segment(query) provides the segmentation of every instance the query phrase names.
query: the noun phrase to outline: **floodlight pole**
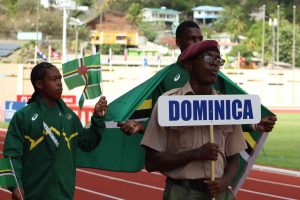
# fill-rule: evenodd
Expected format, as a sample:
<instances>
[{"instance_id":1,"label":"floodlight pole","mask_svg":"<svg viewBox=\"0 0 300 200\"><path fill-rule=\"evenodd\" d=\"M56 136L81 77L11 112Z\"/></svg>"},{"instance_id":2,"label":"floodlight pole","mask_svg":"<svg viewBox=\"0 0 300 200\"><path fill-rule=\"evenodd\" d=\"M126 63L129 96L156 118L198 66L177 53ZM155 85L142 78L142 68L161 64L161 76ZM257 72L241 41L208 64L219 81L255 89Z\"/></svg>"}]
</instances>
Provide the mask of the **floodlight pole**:
<instances>
[{"instance_id":1,"label":"floodlight pole","mask_svg":"<svg viewBox=\"0 0 300 200\"><path fill-rule=\"evenodd\" d=\"M274 68L275 58L275 37L276 31L275 33L275 28L277 25L277 20L278 19L274 18L275 19L269 18L269 24L272 28L272 68Z\"/></svg>"}]
</instances>

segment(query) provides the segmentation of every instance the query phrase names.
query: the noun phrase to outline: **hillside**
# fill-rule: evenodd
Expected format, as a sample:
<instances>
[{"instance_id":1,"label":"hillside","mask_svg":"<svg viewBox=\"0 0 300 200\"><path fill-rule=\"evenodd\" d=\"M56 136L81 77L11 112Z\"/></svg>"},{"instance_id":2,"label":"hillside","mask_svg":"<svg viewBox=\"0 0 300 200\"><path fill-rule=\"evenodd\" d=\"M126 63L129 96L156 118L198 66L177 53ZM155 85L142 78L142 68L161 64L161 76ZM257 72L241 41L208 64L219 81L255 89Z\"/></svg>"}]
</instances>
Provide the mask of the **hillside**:
<instances>
[{"instance_id":1,"label":"hillside","mask_svg":"<svg viewBox=\"0 0 300 200\"><path fill-rule=\"evenodd\" d=\"M103 17L102 28L105 30L110 30L127 31L137 31L136 27L128 22L126 18L127 17L123 15L115 12L106 12Z\"/></svg>"},{"instance_id":2,"label":"hillside","mask_svg":"<svg viewBox=\"0 0 300 200\"><path fill-rule=\"evenodd\" d=\"M125 15L120 13L121 12L114 11L110 11L108 10L104 12L102 16L102 22L101 27L99 27L100 21L101 23L101 18L100 14L94 13L93 16L86 20L85 21L85 22L89 28L93 30L97 30L116 31L138 31L138 29L132 24L128 22Z\"/></svg>"}]
</instances>

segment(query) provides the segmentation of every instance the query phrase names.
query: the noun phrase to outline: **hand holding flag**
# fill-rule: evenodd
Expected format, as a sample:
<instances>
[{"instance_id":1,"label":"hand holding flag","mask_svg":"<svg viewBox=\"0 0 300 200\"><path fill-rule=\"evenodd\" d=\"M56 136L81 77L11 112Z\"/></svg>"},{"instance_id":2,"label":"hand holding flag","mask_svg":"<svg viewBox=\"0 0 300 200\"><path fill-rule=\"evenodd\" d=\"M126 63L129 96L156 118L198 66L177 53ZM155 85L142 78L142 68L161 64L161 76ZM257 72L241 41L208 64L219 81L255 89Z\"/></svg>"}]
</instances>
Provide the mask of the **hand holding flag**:
<instances>
[{"instance_id":1,"label":"hand holding flag","mask_svg":"<svg viewBox=\"0 0 300 200\"><path fill-rule=\"evenodd\" d=\"M94 112L95 114L96 115L100 117L102 117L106 114L107 110L107 101L105 97L106 96L102 96L97 103L96 103Z\"/></svg>"},{"instance_id":2,"label":"hand holding flag","mask_svg":"<svg viewBox=\"0 0 300 200\"><path fill-rule=\"evenodd\" d=\"M96 55L89 56L82 58L76 59L63 64L62 67L64 80L69 90L81 86L85 86L82 94L79 101L79 107L82 108L85 99L93 99L101 95L101 89L100 87L101 77L100 54L94 54Z\"/></svg>"}]
</instances>

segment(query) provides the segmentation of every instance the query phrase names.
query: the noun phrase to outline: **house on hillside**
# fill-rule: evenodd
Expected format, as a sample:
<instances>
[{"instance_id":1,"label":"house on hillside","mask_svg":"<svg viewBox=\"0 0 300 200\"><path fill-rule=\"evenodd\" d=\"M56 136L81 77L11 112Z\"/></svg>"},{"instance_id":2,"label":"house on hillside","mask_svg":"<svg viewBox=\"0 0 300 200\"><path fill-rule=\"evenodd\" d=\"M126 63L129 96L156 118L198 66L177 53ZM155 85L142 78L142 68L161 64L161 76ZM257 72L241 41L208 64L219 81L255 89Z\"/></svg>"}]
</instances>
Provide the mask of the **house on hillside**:
<instances>
[{"instance_id":1,"label":"house on hillside","mask_svg":"<svg viewBox=\"0 0 300 200\"><path fill-rule=\"evenodd\" d=\"M90 37L90 41L94 49L98 52L101 45L121 45L125 47L137 47L139 43L139 37L138 30L136 30L134 26L127 22L126 16L116 13L111 12L101 13L94 11L94 13L90 13L85 20L83 20L87 27L91 28Z\"/></svg>"},{"instance_id":2,"label":"house on hillside","mask_svg":"<svg viewBox=\"0 0 300 200\"><path fill-rule=\"evenodd\" d=\"M113 45L117 44L122 45L128 47L137 47L138 45L138 41L139 37L138 32L130 31L112 31L108 30L98 31L94 30L96 31L91 31L91 43L94 47L95 46L96 51L99 49L100 45L106 44Z\"/></svg>"},{"instance_id":3,"label":"house on hillside","mask_svg":"<svg viewBox=\"0 0 300 200\"><path fill-rule=\"evenodd\" d=\"M144 8L141 10L143 18L143 21L150 22L163 22L169 27L170 27L174 24L179 24L179 14L182 13L173 9L169 9L165 7L160 7L162 8Z\"/></svg>"},{"instance_id":4,"label":"house on hillside","mask_svg":"<svg viewBox=\"0 0 300 200\"><path fill-rule=\"evenodd\" d=\"M211 23L217 19L221 11L222 12L224 10L223 7L209 6L200 6L192 8L193 14L193 16L194 20L200 23L207 24Z\"/></svg>"}]
</instances>

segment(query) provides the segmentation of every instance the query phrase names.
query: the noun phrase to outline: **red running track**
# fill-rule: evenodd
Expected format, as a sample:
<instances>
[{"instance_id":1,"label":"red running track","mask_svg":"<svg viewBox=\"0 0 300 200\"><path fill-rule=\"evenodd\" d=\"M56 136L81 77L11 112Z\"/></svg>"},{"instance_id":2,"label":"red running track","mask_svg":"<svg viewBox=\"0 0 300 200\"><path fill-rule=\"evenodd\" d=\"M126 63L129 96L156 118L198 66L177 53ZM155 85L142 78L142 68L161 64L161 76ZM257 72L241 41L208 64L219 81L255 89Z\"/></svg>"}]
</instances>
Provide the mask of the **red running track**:
<instances>
[{"instance_id":1,"label":"red running track","mask_svg":"<svg viewBox=\"0 0 300 200\"><path fill-rule=\"evenodd\" d=\"M118 200L118 199L139 200L141 199L146 200L151 200L162 199L162 195L164 186L164 177L158 173L150 173L143 171L136 173L130 173L112 172L93 169L84 169L77 169L77 174L75 196L75 200L109 200L113 199ZM298 172L293 175L281 174L273 172L269 172L253 169L250 173L237 195L237 200L291 200L300 199L300 173ZM0 200L9 200L11 195L9 191L0 188ZM2 137L0 131L0 157L2 157L2 153L4 137L4 133L2 131Z\"/></svg>"}]
</instances>

